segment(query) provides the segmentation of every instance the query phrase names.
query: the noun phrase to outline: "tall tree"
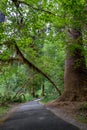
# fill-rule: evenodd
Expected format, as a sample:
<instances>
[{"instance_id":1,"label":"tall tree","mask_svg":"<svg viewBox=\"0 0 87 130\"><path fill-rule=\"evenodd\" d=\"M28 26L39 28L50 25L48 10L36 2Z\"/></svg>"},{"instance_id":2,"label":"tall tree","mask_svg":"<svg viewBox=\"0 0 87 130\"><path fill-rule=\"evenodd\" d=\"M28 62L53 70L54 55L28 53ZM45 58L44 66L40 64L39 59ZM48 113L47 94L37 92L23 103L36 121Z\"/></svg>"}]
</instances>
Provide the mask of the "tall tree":
<instances>
[{"instance_id":1,"label":"tall tree","mask_svg":"<svg viewBox=\"0 0 87 130\"><path fill-rule=\"evenodd\" d=\"M64 85L64 92L60 99L63 100L70 100L74 101L79 100L87 100L87 73L85 58L83 51L82 35L81 30L77 30L73 29L69 31L71 32L70 33L72 37L73 43L71 43L71 44L67 46L67 51L65 65L65 70Z\"/></svg>"},{"instance_id":2,"label":"tall tree","mask_svg":"<svg viewBox=\"0 0 87 130\"><path fill-rule=\"evenodd\" d=\"M69 15L71 16L72 21L70 25L69 24L70 28L68 29L68 33L69 41L67 45L66 51L67 55L66 53L65 69L64 84L64 92L60 99L61 100L66 101L64 100L78 101L87 100L87 74L86 61L84 53L83 33L83 26L84 26L82 22L83 22L83 15L85 20L84 9L85 5L85 1L79 1L79 4L76 0L72 1L72 0L70 2L66 0L66 4L63 0L63 4L62 2L64 8L68 14Z\"/></svg>"}]
</instances>

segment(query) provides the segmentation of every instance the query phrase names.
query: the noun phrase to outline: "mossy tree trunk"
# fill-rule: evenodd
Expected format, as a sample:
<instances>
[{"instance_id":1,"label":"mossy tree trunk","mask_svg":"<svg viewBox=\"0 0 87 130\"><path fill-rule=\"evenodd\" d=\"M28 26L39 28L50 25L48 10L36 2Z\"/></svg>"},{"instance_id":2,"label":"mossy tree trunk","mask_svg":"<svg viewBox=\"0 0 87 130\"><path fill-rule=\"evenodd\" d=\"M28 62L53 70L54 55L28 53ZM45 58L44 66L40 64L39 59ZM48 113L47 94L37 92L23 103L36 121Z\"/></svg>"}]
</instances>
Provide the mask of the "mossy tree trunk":
<instances>
[{"instance_id":1,"label":"mossy tree trunk","mask_svg":"<svg viewBox=\"0 0 87 130\"><path fill-rule=\"evenodd\" d=\"M87 100L87 72L85 58L84 53L84 49L82 41L82 34L80 29L76 30L78 29L71 29L69 30L69 34L70 34L72 39L72 43L68 43L67 48L67 52L65 64L65 68L64 83L64 92L60 98L59 100L62 101L83 101Z\"/></svg>"}]
</instances>

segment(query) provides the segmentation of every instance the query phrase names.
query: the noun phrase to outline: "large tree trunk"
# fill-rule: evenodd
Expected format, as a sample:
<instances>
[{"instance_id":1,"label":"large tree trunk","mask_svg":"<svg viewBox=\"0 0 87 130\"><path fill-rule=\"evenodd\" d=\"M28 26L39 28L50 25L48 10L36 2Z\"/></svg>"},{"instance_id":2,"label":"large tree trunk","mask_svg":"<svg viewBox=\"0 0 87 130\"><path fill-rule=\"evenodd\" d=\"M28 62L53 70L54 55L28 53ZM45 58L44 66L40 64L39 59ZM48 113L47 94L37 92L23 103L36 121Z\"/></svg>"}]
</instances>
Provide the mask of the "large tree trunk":
<instances>
[{"instance_id":1,"label":"large tree trunk","mask_svg":"<svg viewBox=\"0 0 87 130\"><path fill-rule=\"evenodd\" d=\"M86 65L84 53L84 48L82 42L82 35L81 30L71 29L70 28L69 32L72 38L72 43L68 44L67 47L67 52L65 64L65 68L64 85L64 92L62 96L61 96L59 100L62 101L84 101L82 100L86 101L87 99L87 74Z\"/></svg>"}]
</instances>

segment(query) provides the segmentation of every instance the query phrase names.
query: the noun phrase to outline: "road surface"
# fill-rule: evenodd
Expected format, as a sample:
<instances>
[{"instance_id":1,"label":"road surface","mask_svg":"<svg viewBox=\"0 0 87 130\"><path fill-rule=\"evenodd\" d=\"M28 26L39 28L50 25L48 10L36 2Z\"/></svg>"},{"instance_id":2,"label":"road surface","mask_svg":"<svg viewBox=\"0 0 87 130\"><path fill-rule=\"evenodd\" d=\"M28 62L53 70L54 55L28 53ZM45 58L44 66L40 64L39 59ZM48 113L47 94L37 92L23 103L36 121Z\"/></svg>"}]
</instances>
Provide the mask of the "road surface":
<instances>
[{"instance_id":1,"label":"road surface","mask_svg":"<svg viewBox=\"0 0 87 130\"><path fill-rule=\"evenodd\" d=\"M34 100L36 101L32 101L21 105L20 104L16 112L11 115L1 126L0 124L0 130L78 130L80 129L64 121L58 117L56 116L46 108L45 107L45 106L39 103L38 100Z\"/></svg>"}]
</instances>

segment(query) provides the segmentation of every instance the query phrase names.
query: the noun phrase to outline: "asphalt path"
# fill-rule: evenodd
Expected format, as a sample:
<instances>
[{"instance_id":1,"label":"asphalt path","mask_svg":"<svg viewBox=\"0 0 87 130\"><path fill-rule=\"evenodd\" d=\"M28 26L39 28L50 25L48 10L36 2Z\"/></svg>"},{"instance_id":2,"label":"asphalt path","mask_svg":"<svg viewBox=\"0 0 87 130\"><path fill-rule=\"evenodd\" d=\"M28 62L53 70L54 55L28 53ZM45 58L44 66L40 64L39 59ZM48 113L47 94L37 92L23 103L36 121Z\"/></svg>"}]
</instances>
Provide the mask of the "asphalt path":
<instances>
[{"instance_id":1,"label":"asphalt path","mask_svg":"<svg viewBox=\"0 0 87 130\"><path fill-rule=\"evenodd\" d=\"M16 112L11 115L1 126L0 124L0 130L78 130L80 129L64 121L55 115L43 105L38 102L40 101L36 100L34 101L33 101L19 105L19 106Z\"/></svg>"}]
</instances>

